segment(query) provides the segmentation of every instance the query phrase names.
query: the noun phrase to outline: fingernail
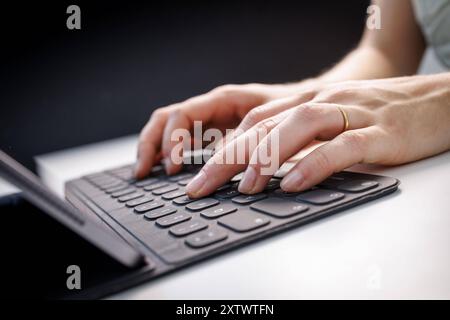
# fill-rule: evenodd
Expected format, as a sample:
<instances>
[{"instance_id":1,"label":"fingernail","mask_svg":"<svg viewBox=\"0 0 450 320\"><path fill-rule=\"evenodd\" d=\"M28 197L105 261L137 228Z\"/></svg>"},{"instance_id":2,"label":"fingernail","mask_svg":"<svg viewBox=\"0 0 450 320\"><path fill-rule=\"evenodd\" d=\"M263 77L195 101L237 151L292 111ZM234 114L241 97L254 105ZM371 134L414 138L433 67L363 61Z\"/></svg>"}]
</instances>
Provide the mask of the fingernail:
<instances>
[{"instance_id":1,"label":"fingernail","mask_svg":"<svg viewBox=\"0 0 450 320\"><path fill-rule=\"evenodd\" d=\"M299 189L304 180L304 179L303 175L299 172L298 171L294 171L289 173L283 178L283 179L280 186L283 190L288 191L294 191Z\"/></svg>"},{"instance_id":2,"label":"fingernail","mask_svg":"<svg viewBox=\"0 0 450 320\"><path fill-rule=\"evenodd\" d=\"M251 166L249 166L245 172L243 177L239 185L238 190L241 192L246 193L251 192L254 187L256 181L257 175L256 170Z\"/></svg>"},{"instance_id":3,"label":"fingernail","mask_svg":"<svg viewBox=\"0 0 450 320\"><path fill-rule=\"evenodd\" d=\"M189 183L186 187L186 189L187 193L192 194L194 195L199 193L205 184L207 179L207 177L204 171L202 169Z\"/></svg>"}]
</instances>

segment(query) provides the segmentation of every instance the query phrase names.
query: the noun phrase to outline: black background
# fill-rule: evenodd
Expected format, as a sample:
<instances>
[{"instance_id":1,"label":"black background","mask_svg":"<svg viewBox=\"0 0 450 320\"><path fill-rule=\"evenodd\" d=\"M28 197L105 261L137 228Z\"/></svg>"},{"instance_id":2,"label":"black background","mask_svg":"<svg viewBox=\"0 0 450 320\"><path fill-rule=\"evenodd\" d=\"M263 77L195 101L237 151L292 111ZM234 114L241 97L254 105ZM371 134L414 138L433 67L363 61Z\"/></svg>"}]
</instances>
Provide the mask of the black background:
<instances>
[{"instance_id":1,"label":"black background","mask_svg":"<svg viewBox=\"0 0 450 320\"><path fill-rule=\"evenodd\" d=\"M339 1L273 1L167 1L163 3L148 1L51 1L2 3L1 30L1 57L0 147L27 165L32 166L32 156L56 150L139 132L153 109L209 90L221 84L230 83L263 82L267 83L292 81L315 75L331 65L358 43L362 30L368 1L355 0ZM81 7L82 30L73 31L66 29L66 7L74 3Z\"/></svg>"}]
</instances>

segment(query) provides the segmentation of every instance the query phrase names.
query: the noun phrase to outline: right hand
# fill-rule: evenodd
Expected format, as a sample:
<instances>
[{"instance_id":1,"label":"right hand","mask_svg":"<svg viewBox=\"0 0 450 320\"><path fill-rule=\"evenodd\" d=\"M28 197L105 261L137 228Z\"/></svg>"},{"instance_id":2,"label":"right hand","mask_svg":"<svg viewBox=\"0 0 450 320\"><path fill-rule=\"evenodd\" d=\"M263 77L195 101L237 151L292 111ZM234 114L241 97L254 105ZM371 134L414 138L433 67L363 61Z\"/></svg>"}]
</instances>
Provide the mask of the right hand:
<instances>
[{"instance_id":1,"label":"right hand","mask_svg":"<svg viewBox=\"0 0 450 320\"><path fill-rule=\"evenodd\" d=\"M257 119L261 110L261 106L255 114L245 117L253 108L270 103L270 101L288 96L297 90L297 85L291 85L244 84L246 85L226 85L218 87L205 94L191 98L183 102L160 108L153 112L150 119L140 134L138 149L138 160L135 169L135 175L138 179L148 175L153 165L164 159L166 173L170 175L181 170L181 165L173 163L170 158L171 151L179 141L171 141L171 133L177 128L191 130L193 125L194 121L201 121L203 126L217 128L222 130L235 128L239 123L241 128L247 124L240 122L243 118L258 121L263 119ZM277 101L280 106L277 111L291 107L289 103L281 103ZM291 106L298 105L298 98ZM277 108L267 108L271 110L277 110Z\"/></svg>"}]
</instances>

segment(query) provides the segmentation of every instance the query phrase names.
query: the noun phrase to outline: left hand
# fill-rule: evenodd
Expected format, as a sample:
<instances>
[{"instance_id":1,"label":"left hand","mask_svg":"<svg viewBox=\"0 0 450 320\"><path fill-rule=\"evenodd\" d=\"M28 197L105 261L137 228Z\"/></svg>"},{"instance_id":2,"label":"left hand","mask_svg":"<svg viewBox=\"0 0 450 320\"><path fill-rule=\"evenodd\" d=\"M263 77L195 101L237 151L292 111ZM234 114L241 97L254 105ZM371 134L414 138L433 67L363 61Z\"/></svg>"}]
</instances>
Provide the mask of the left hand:
<instances>
[{"instance_id":1,"label":"left hand","mask_svg":"<svg viewBox=\"0 0 450 320\"><path fill-rule=\"evenodd\" d=\"M282 180L281 187L284 191L293 192L305 190L319 183L330 175L358 163L393 165L400 164L424 158L450 149L450 73L430 76L417 76L387 79L343 82L326 86L309 101L255 123L242 134L230 141L211 158L187 187L187 194L192 197L201 197L213 192L241 171L246 170L239 186L239 192L250 194L261 192L272 176L261 174L262 164L258 156L267 150L276 129L279 136L278 164L282 164L315 139L328 141L299 161ZM223 164L222 159L235 150L245 150L245 164ZM257 145L247 148L240 148L247 145L248 138L257 136L260 129L268 131L267 135L258 140ZM339 107L348 115L349 127L343 133L344 119Z\"/></svg>"}]
</instances>

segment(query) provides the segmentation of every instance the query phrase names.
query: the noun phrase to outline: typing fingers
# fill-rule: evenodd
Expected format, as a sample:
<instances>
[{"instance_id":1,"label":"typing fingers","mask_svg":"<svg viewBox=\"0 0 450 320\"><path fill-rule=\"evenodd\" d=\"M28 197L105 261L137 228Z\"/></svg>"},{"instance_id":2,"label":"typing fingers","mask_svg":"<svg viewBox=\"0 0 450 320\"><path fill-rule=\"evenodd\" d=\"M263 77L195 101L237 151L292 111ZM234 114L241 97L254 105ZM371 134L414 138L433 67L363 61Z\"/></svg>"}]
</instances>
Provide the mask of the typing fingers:
<instances>
[{"instance_id":1,"label":"typing fingers","mask_svg":"<svg viewBox=\"0 0 450 320\"><path fill-rule=\"evenodd\" d=\"M289 114L290 109L273 117L266 119L250 129L226 145L213 156L205 165L198 174L188 185L186 190L189 196L194 197L201 197L210 194L219 187L227 182L234 176L245 169L247 167L251 154L263 137L281 122Z\"/></svg>"}]
</instances>

